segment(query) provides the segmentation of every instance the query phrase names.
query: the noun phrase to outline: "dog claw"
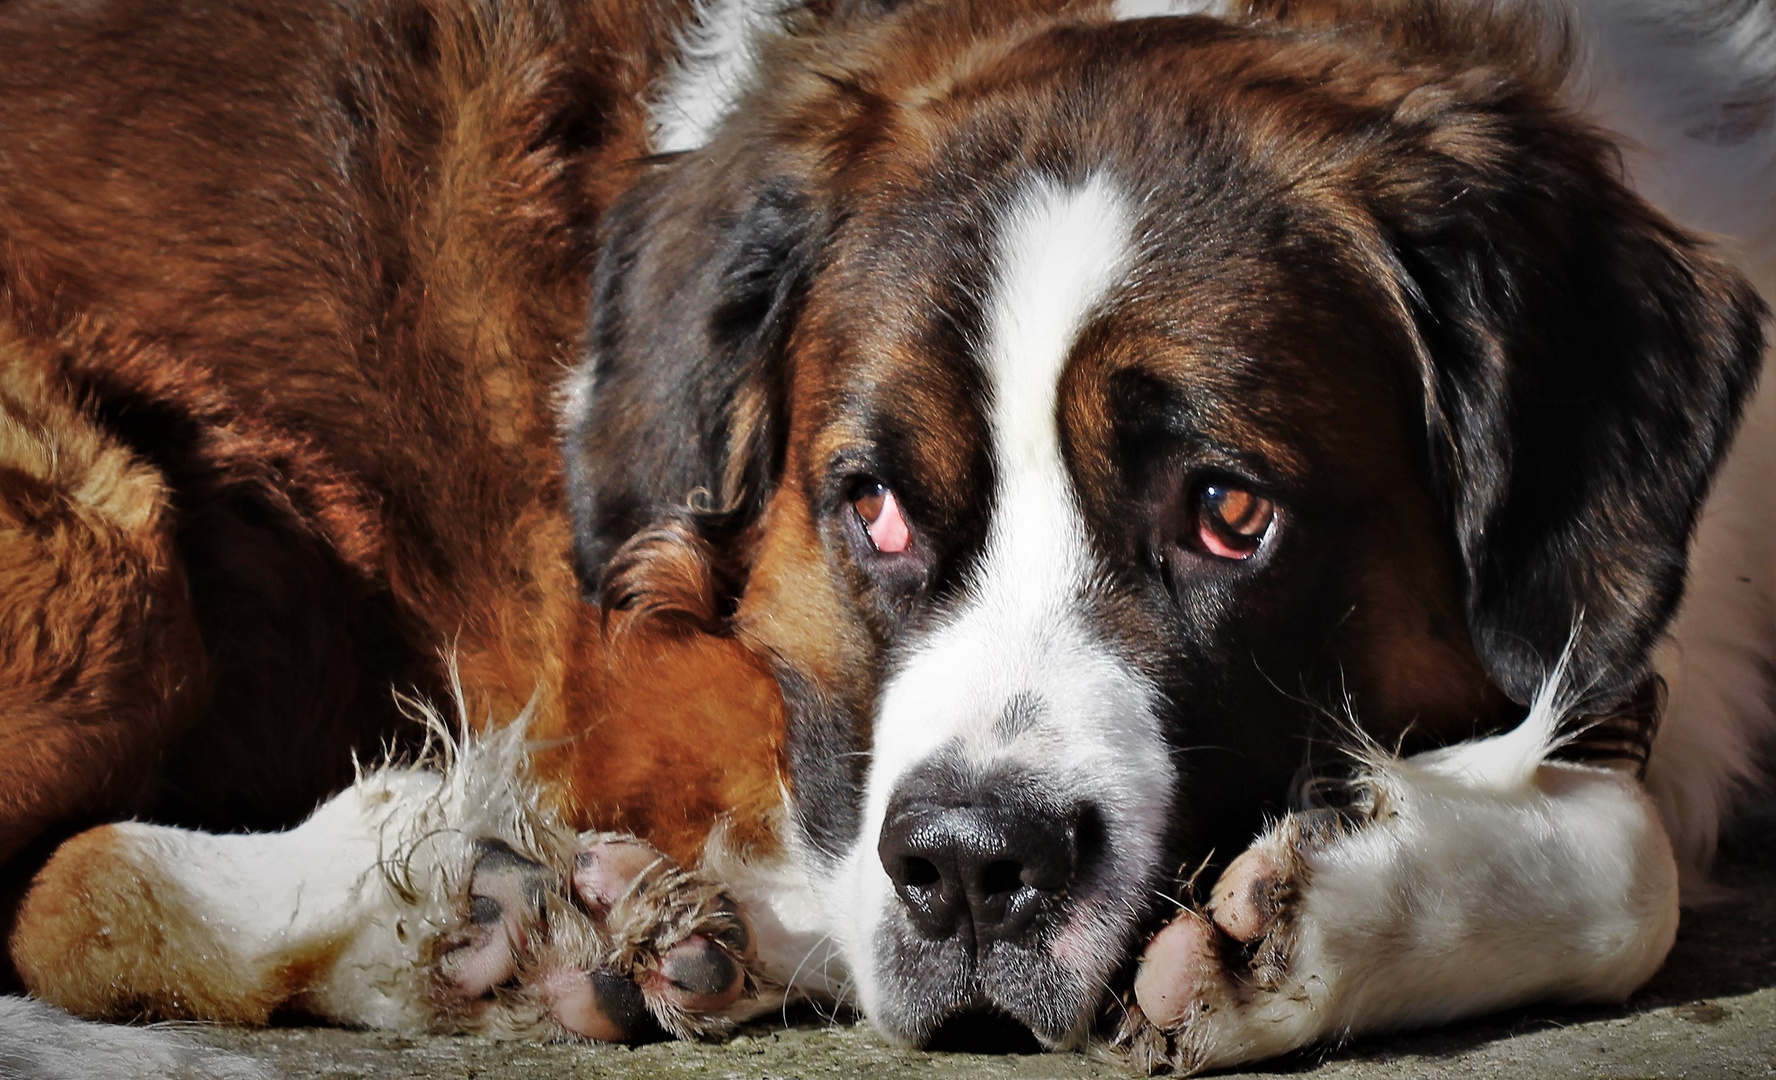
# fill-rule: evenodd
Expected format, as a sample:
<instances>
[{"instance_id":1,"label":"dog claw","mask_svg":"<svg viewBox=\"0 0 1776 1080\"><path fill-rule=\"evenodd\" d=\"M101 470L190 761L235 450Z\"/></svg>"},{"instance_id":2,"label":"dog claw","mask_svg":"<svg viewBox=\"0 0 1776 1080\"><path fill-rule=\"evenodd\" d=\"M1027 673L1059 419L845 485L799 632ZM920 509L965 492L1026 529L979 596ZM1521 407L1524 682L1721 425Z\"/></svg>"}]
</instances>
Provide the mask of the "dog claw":
<instances>
[{"instance_id":1,"label":"dog claw","mask_svg":"<svg viewBox=\"0 0 1776 1080\"><path fill-rule=\"evenodd\" d=\"M515 1037L568 1033L598 1041L636 1042L671 1034L687 1038L724 1031L733 1021L726 1014L757 986L751 976L750 932L737 906L712 883L635 838L596 833L582 838L585 848L555 872L498 841L480 843L456 930L437 941L432 979L434 1002L449 1029Z\"/></svg>"}]
</instances>

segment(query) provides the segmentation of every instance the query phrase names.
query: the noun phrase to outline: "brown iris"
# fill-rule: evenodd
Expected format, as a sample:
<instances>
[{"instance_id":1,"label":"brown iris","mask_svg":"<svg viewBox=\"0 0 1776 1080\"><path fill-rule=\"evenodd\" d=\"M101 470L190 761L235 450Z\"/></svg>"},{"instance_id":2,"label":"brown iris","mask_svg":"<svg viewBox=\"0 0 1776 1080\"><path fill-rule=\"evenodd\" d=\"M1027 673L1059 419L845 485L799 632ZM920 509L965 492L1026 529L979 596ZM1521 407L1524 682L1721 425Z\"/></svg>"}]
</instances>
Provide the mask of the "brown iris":
<instances>
[{"instance_id":1,"label":"brown iris","mask_svg":"<svg viewBox=\"0 0 1776 1080\"><path fill-rule=\"evenodd\" d=\"M1244 489L1225 484L1208 484L1201 489L1197 499L1197 526L1198 538L1204 549L1220 558L1247 559L1258 550L1274 519L1275 506L1272 500Z\"/></svg>"}]
</instances>

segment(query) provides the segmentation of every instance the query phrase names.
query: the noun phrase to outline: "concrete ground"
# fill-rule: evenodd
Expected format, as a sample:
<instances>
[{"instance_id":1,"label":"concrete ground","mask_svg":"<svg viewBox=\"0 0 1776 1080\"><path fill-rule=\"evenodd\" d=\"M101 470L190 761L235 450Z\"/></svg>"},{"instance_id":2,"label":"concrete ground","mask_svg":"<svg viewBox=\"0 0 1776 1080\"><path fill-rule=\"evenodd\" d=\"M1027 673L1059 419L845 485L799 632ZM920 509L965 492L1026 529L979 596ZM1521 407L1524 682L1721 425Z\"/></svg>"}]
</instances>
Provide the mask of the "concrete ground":
<instances>
[{"instance_id":1,"label":"concrete ground","mask_svg":"<svg viewBox=\"0 0 1776 1080\"><path fill-rule=\"evenodd\" d=\"M1294 1056L1240 1076L1281 1074L1346 1080L1494 1077L1510 1080L1776 1077L1776 806L1742 825L1724 848L1720 879L1728 892L1718 903L1686 914L1676 947L1664 970L1625 1007L1610 1009L1533 1010L1421 1034L1371 1039ZM505 1045L471 1038L414 1038L316 1028L193 1029L199 1040L262 1060L291 1080L343 1080L362 1077L455 1080L621 1078L628 1080L720 1080L751 1077L779 1080L866 1076L871 1080L933 1080L952 1077L1063 1080L1126 1077L1125 1067L1076 1055L997 1056L919 1053L892 1049L862 1024L806 1018L755 1025L725 1045L661 1044L638 1047Z\"/></svg>"}]
</instances>

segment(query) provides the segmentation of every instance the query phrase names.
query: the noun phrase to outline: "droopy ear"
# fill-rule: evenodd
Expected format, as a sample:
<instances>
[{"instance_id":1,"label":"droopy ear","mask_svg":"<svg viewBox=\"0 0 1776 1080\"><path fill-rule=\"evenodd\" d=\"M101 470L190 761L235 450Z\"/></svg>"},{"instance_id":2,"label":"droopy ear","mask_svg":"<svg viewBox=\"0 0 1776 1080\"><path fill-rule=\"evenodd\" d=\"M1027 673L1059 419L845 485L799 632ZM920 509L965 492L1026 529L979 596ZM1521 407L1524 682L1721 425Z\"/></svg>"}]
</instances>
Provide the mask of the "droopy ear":
<instances>
[{"instance_id":1,"label":"droopy ear","mask_svg":"<svg viewBox=\"0 0 1776 1080\"><path fill-rule=\"evenodd\" d=\"M1623 186L1611 143L1550 107L1531 106L1450 116L1418 129L1427 133L1379 211L1397 264L1394 269L1415 325L1428 401L1432 453L1465 566L1467 615L1475 645L1497 684L1520 703L1532 697L1577 626L1568 684L1587 693L1587 705L1611 705L1646 677L1649 650L1670 619L1682 591L1689 539L1717 463L1730 439L1763 354L1765 309L1750 284Z\"/></svg>"},{"instance_id":2,"label":"droopy ear","mask_svg":"<svg viewBox=\"0 0 1776 1080\"><path fill-rule=\"evenodd\" d=\"M600 591L607 607L670 614L712 631L720 628L740 588L739 539L762 509L780 468L784 404L780 353L824 228L802 185L778 172L758 178L742 163L695 154L661 163L607 214L594 282L588 354L570 382L564 408L565 452L579 568L588 591Z\"/></svg>"}]
</instances>

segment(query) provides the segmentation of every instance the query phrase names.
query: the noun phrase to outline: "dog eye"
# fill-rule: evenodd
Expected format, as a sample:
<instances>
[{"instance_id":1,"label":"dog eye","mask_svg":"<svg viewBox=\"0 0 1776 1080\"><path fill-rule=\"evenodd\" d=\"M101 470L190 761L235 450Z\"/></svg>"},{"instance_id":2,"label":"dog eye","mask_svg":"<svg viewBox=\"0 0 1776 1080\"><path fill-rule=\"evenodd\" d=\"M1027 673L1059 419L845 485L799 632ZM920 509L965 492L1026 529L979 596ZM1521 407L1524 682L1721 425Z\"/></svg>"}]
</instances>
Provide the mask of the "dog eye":
<instances>
[{"instance_id":1,"label":"dog eye","mask_svg":"<svg viewBox=\"0 0 1776 1080\"><path fill-rule=\"evenodd\" d=\"M1196 498L1196 528L1198 540L1204 550L1221 558L1243 560L1255 554L1268 534L1275 518L1275 505L1272 500L1230 484L1212 483L1201 487Z\"/></svg>"},{"instance_id":2,"label":"dog eye","mask_svg":"<svg viewBox=\"0 0 1776 1080\"><path fill-rule=\"evenodd\" d=\"M911 534L898 501L891 490L879 482L869 481L860 488L852 504L863 524L873 546L879 553L896 554L906 551L910 545Z\"/></svg>"}]
</instances>

